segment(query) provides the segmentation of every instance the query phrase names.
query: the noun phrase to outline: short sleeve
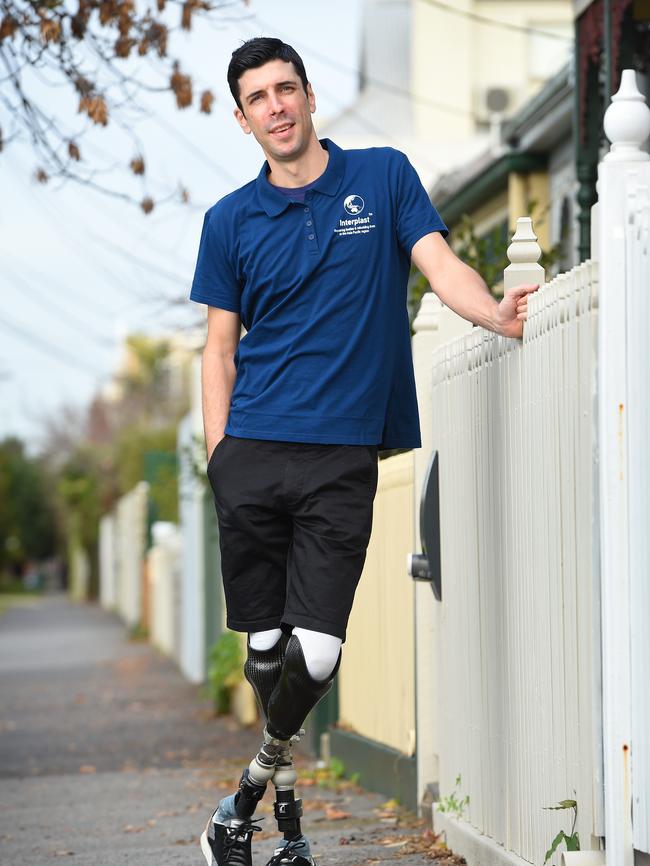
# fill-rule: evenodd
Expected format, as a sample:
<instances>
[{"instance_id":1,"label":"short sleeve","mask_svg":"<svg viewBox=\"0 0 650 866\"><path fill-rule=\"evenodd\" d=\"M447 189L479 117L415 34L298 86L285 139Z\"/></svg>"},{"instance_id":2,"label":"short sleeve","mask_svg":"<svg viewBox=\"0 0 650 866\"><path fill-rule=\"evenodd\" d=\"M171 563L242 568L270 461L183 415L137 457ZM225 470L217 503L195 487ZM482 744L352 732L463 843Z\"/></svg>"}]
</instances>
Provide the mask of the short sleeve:
<instances>
[{"instance_id":1,"label":"short sleeve","mask_svg":"<svg viewBox=\"0 0 650 866\"><path fill-rule=\"evenodd\" d=\"M448 234L448 229L432 203L415 170L405 155L401 154L401 162L398 173L397 200L397 233L399 244L409 256L415 243L425 235L435 231L440 231L445 238Z\"/></svg>"},{"instance_id":2,"label":"short sleeve","mask_svg":"<svg viewBox=\"0 0 650 866\"><path fill-rule=\"evenodd\" d=\"M241 287L237 278L234 264L235 248L228 238L229 232L228 227L221 225L220 210L217 204L205 214L201 235L197 260L190 296L190 300L239 313L240 305Z\"/></svg>"}]
</instances>

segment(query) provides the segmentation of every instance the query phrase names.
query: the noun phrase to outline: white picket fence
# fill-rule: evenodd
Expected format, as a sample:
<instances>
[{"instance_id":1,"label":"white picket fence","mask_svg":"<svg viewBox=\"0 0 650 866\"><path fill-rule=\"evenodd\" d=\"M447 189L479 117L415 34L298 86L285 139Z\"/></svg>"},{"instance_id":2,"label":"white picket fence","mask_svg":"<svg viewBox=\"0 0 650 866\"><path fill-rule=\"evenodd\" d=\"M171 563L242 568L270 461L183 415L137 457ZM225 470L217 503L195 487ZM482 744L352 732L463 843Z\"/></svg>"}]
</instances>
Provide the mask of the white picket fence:
<instances>
[{"instance_id":1,"label":"white picket fence","mask_svg":"<svg viewBox=\"0 0 650 866\"><path fill-rule=\"evenodd\" d=\"M440 471L443 596L440 641L440 789L449 794L460 774L460 791L471 796L466 818L476 828L530 862L539 863L557 830L558 815L542 808L574 796L580 804L578 829L587 840L594 831L599 739L593 723L600 659L594 635L598 633L599 610L593 547L595 411L596 267L589 261L543 287L529 302L529 320L523 345L479 329L439 349L433 358L433 439L440 453Z\"/></svg>"},{"instance_id":2,"label":"white picket fence","mask_svg":"<svg viewBox=\"0 0 650 866\"><path fill-rule=\"evenodd\" d=\"M103 541L100 534L100 550L107 559L100 562L100 581L108 580L114 584L115 609L129 627L136 627L141 622L143 611L143 565L146 546L148 483L141 481L118 501L114 510L114 522L112 528L113 551L109 552L109 545ZM106 530L108 525L100 524L100 533Z\"/></svg>"},{"instance_id":3,"label":"white picket fence","mask_svg":"<svg viewBox=\"0 0 650 866\"><path fill-rule=\"evenodd\" d=\"M543 810L565 798L578 801L578 827L583 849L596 849L605 837L608 866L629 866L636 850L649 851L650 701L648 697L650 589L650 484L648 386L650 382L650 356L645 339L650 321L650 161L640 147L650 133L650 112L635 87L633 73L624 73L622 87L606 117L605 130L614 145L599 167L599 205L594 214L594 239L598 262L589 261L545 285L531 298L523 342L504 339L478 328L438 348L422 381L431 381L426 441L439 452L442 594L431 620L437 655L435 745L442 802L453 792L470 800L460 816L434 809L434 825L446 831L451 846L474 862L539 864L559 828L569 831L571 815ZM531 281L537 256L518 255L516 242L511 256L516 274L506 274L506 285Z\"/></svg>"},{"instance_id":4,"label":"white picket fence","mask_svg":"<svg viewBox=\"0 0 650 866\"><path fill-rule=\"evenodd\" d=\"M181 638L180 619L182 582L181 559L182 538L176 525L168 522L155 522L152 527L152 545L147 554L147 567L150 585L150 638L153 645L172 658L178 659Z\"/></svg>"}]
</instances>

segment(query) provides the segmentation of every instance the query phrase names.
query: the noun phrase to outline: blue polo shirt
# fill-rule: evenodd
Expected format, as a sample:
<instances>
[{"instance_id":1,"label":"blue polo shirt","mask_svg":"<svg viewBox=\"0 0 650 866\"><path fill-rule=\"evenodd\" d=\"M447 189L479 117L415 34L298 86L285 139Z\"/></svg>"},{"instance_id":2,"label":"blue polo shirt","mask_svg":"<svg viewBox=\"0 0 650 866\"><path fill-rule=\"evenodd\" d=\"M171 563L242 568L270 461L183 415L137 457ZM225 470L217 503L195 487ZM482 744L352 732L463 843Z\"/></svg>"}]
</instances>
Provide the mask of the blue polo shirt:
<instances>
[{"instance_id":1,"label":"blue polo shirt","mask_svg":"<svg viewBox=\"0 0 650 866\"><path fill-rule=\"evenodd\" d=\"M405 154L391 148L343 150L326 138L320 143L330 154L326 170L305 193L304 202L293 202L268 182L266 161L257 179L219 200L205 215L190 299L239 314L247 333L241 338L234 358L237 373L225 432L236 437L334 444L378 444L381 449L419 447L421 443L407 308L407 285L412 247L422 236L435 231L448 232Z\"/></svg>"}]
</instances>

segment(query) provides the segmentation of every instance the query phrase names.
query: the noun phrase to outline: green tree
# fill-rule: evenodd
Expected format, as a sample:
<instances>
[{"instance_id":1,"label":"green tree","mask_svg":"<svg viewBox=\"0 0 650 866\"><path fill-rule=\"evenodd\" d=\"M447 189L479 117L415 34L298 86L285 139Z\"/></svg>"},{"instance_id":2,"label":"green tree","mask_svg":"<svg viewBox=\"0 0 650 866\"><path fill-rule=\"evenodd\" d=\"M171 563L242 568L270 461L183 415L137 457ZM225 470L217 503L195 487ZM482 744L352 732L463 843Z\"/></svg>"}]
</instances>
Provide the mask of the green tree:
<instances>
[{"instance_id":1,"label":"green tree","mask_svg":"<svg viewBox=\"0 0 650 866\"><path fill-rule=\"evenodd\" d=\"M0 572L10 568L18 572L29 559L44 559L56 553L60 540L59 528L53 495L53 480L42 462L27 455L23 444L19 439L13 437L0 441Z\"/></svg>"},{"instance_id":2,"label":"green tree","mask_svg":"<svg viewBox=\"0 0 650 866\"><path fill-rule=\"evenodd\" d=\"M175 459L177 440L177 424L175 422L159 428L151 428L143 423L126 428L120 432L115 442L113 458L116 469L120 494L126 493L142 480L148 481L155 519L176 522L178 518L178 485Z\"/></svg>"}]
</instances>

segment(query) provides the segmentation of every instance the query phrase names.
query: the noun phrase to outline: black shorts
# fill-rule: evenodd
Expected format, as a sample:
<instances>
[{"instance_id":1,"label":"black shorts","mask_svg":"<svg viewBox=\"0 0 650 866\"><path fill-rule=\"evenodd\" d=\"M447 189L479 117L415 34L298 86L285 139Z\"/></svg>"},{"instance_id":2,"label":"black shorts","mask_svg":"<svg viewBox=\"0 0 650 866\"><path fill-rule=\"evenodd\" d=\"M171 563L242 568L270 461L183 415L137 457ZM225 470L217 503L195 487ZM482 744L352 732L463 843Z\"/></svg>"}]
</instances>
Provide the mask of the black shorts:
<instances>
[{"instance_id":1,"label":"black shorts","mask_svg":"<svg viewBox=\"0 0 650 866\"><path fill-rule=\"evenodd\" d=\"M356 588L363 568L372 525L373 502L377 487L378 461L377 445L337 445L284 442L226 436L218 444L210 457L207 472L213 490L220 531L221 564L227 612L227 625L231 630L251 632L280 627L287 633L296 625L344 639Z\"/></svg>"}]
</instances>

